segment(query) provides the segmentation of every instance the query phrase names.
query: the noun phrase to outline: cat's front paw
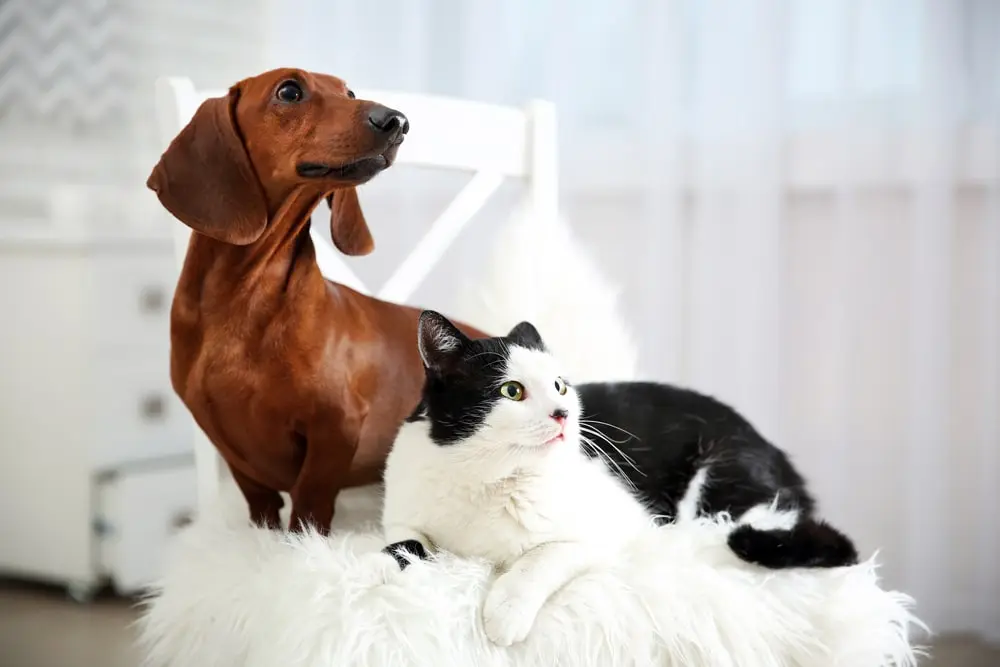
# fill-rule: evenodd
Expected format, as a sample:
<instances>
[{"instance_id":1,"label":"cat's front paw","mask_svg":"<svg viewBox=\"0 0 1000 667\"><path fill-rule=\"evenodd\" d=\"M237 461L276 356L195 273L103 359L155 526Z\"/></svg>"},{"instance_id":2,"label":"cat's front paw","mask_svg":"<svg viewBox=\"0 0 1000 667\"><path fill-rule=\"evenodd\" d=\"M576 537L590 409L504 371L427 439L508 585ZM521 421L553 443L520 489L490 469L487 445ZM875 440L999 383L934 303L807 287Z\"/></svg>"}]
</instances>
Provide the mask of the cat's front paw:
<instances>
[{"instance_id":1,"label":"cat's front paw","mask_svg":"<svg viewBox=\"0 0 1000 667\"><path fill-rule=\"evenodd\" d=\"M490 641L499 646L507 647L525 640L533 626L541 606L535 597L521 586L510 585L502 576L496 582L486 597L483 613L484 630Z\"/></svg>"},{"instance_id":2,"label":"cat's front paw","mask_svg":"<svg viewBox=\"0 0 1000 667\"><path fill-rule=\"evenodd\" d=\"M426 560L430 557L423 545L420 541L412 539L394 543L384 548L383 552L392 556L396 561L400 569L403 570L410 564L411 560L410 556L414 556L420 560Z\"/></svg>"}]
</instances>

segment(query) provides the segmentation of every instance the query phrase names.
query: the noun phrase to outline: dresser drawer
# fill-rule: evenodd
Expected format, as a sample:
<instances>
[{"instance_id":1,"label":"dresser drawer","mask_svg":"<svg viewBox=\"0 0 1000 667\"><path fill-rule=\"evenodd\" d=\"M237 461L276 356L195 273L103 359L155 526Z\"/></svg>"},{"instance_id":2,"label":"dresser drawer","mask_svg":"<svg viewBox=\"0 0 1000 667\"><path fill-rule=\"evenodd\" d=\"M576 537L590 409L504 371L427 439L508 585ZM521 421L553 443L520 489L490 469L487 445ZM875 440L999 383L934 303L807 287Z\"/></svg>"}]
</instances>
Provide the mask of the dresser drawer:
<instances>
[{"instance_id":1,"label":"dresser drawer","mask_svg":"<svg viewBox=\"0 0 1000 667\"><path fill-rule=\"evenodd\" d=\"M174 457L147 462L143 465L125 468L103 478L97 486L97 506L95 516L95 549L100 570L111 579L117 593L127 595L139 594L163 574L164 556L175 533L193 515L196 508L196 475L192 458Z\"/></svg>"},{"instance_id":2,"label":"dresser drawer","mask_svg":"<svg viewBox=\"0 0 1000 667\"><path fill-rule=\"evenodd\" d=\"M166 360L94 360L94 376L97 381L93 389L94 425L93 463L99 468L160 457L192 452L193 424L188 411L172 389Z\"/></svg>"},{"instance_id":3,"label":"dresser drawer","mask_svg":"<svg viewBox=\"0 0 1000 667\"><path fill-rule=\"evenodd\" d=\"M104 255L93 262L93 329L97 351L101 354L127 354L131 351L169 350L169 314L177 277L177 271L172 254L168 252L147 252L133 256Z\"/></svg>"}]
</instances>

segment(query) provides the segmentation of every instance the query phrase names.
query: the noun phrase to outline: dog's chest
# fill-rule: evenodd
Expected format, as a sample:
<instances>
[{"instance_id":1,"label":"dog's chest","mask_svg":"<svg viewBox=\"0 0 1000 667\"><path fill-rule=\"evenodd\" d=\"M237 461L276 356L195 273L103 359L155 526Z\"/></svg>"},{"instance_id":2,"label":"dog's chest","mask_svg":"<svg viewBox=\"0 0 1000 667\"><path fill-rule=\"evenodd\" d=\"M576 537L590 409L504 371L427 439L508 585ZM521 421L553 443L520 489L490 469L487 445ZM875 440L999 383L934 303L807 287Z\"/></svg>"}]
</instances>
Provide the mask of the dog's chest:
<instances>
[{"instance_id":1,"label":"dog's chest","mask_svg":"<svg viewBox=\"0 0 1000 667\"><path fill-rule=\"evenodd\" d=\"M218 446L240 452L244 458L271 457L280 449L281 468L288 468L287 476L294 467L295 446L298 418L310 406L310 397L301 392L297 379L304 374L287 364L278 365L266 357L262 359L253 347L242 342L216 338L204 340L194 354L182 355L174 352L172 361L175 389L199 422L216 432Z\"/></svg>"}]
</instances>

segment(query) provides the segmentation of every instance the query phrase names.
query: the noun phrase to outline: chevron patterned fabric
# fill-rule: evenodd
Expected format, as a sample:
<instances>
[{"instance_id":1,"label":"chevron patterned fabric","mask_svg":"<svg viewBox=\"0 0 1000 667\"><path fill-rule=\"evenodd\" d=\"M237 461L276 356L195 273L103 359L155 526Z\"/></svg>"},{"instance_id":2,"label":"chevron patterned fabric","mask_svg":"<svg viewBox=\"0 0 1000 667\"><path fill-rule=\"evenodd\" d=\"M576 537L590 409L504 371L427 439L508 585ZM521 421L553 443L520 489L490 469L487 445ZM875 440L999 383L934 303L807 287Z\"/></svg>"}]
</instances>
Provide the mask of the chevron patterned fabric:
<instances>
[{"instance_id":1,"label":"chevron patterned fabric","mask_svg":"<svg viewBox=\"0 0 1000 667\"><path fill-rule=\"evenodd\" d=\"M263 34L267 0L0 0L0 145L0 239L21 229L52 228L55 211L64 211L66 197L81 197L81 207L73 206L76 226L92 224L83 218L96 216L105 224L111 213L130 220L148 216L123 202L142 199L144 177L161 149L155 126L154 81L159 75L191 75L199 85L223 87L264 67ZM60 175L59 185L45 184L54 171ZM107 201L118 201L120 210L108 210Z\"/></svg>"},{"instance_id":2,"label":"chevron patterned fabric","mask_svg":"<svg viewBox=\"0 0 1000 667\"><path fill-rule=\"evenodd\" d=\"M129 102L135 86L134 56L129 38L127 8L114 0L4 0L0 5L0 117L17 116L84 125L119 123L127 117Z\"/></svg>"}]
</instances>

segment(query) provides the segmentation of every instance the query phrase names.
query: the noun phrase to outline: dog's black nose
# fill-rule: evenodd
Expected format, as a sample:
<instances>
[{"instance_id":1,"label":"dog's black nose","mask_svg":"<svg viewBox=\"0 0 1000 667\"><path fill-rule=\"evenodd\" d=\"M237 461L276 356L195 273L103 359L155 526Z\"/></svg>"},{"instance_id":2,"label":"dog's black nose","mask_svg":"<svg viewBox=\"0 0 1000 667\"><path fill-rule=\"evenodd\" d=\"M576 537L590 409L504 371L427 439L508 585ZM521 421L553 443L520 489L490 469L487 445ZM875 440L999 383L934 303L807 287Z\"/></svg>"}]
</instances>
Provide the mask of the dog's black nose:
<instances>
[{"instance_id":1,"label":"dog's black nose","mask_svg":"<svg viewBox=\"0 0 1000 667\"><path fill-rule=\"evenodd\" d=\"M406 134L409 129L409 122L405 115L396 110L379 105L375 105L369 113L368 119L370 124L379 132L387 134Z\"/></svg>"}]
</instances>

